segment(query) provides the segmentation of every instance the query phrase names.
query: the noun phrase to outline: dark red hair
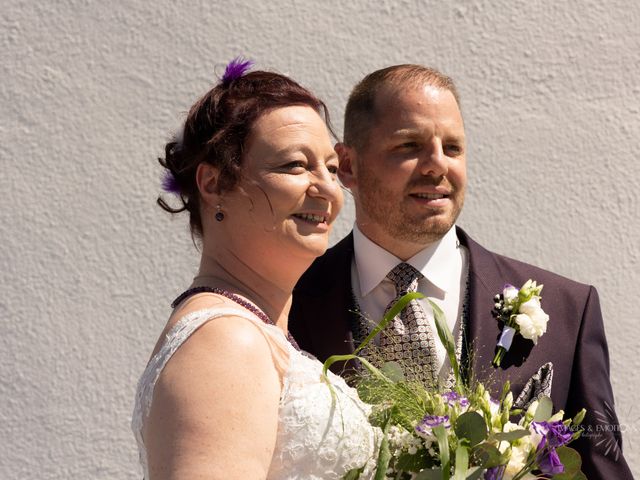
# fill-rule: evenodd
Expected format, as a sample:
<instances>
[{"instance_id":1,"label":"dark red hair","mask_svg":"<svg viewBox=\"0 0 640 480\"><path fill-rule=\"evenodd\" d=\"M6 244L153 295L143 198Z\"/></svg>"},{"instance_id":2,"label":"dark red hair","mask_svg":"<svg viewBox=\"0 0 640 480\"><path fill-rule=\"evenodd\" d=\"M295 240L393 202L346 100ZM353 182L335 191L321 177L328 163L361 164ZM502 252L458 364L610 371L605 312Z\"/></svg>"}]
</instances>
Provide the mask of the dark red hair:
<instances>
[{"instance_id":1,"label":"dark red hair","mask_svg":"<svg viewBox=\"0 0 640 480\"><path fill-rule=\"evenodd\" d=\"M198 165L203 161L218 167L220 174L217 183L217 193L232 190L241 179L243 149L255 121L263 114L271 109L297 105L310 106L323 117L333 135L326 105L308 90L284 75L262 71L254 71L228 82L222 82L214 87L192 106L185 122L183 132L165 145L165 157L159 159L160 164L167 169L173 191L179 196L182 205L176 208L171 207L161 195L157 201L162 208L171 213L189 211L191 233L197 237L202 235L199 194L195 176Z\"/></svg>"}]
</instances>

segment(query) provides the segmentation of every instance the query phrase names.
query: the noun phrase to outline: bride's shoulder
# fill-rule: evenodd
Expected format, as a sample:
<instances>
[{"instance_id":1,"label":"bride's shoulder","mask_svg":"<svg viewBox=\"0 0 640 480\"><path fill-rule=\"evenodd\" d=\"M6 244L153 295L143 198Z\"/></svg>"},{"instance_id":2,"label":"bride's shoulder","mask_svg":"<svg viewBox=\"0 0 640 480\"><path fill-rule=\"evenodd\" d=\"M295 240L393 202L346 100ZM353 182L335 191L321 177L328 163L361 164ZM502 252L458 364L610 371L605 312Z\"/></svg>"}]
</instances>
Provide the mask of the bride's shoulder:
<instances>
[{"instance_id":1,"label":"bride's shoulder","mask_svg":"<svg viewBox=\"0 0 640 480\"><path fill-rule=\"evenodd\" d=\"M179 396L187 390L194 396L193 387L197 385L200 392L206 392L206 384L215 389L235 380L241 375L271 378L278 383L278 370L271 359L273 355L269 339L264 333L258 319L254 320L249 312L245 312L235 304L217 297L205 299L194 298L193 302L187 301L175 311L167 326L167 332L163 335L165 343L173 343L171 356L160 374L156 388L168 390Z\"/></svg>"},{"instance_id":2,"label":"bride's shoulder","mask_svg":"<svg viewBox=\"0 0 640 480\"><path fill-rule=\"evenodd\" d=\"M229 350L237 353L247 354L246 349L267 354L269 350L265 344L265 337L261 320L232 301L222 296L210 293L202 293L193 296L183 302L174 311L169 320L165 329L165 337L169 338L178 335L188 335L189 339L181 349L190 345L189 350L207 349L209 355L220 356L229 354Z\"/></svg>"},{"instance_id":3,"label":"bride's shoulder","mask_svg":"<svg viewBox=\"0 0 640 480\"><path fill-rule=\"evenodd\" d=\"M240 432L237 437L244 438L249 434L237 420L248 418L247 424L255 426L259 419L251 416L252 412L266 412L270 420L265 422L269 427L276 424L279 399L282 387L278 370L272 359L271 348L257 321L251 320L251 314L221 299L210 299L206 303L195 302L179 306L169 323L165 344L174 343L170 348L173 352L159 374L153 393L153 398L143 429L150 465L161 462L165 455L185 456L194 465L205 465L212 470L220 467L209 463L228 443L232 432ZM183 450L173 451L176 444Z\"/></svg>"},{"instance_id":4,"label":"bride's shoulder","mask_svg":"<svg viewBox=\"0 0 640 480\"><path fill-rule=\"evenodd\" d=\"M182 384L185 371L190 373L184 386L188 387L190 381L205 381L209 378L215 378L222 383L237 375L239 364L251 375L264 375L271 376L274 371L281 384L289 364L289 356L285 338L277 327L265 324L251 313L225 297L207 293L195 295L181 303L172 314L152 354L151 365L163 364L159 382L166 386L178 387Z\"/></svg>"}]
</instances>

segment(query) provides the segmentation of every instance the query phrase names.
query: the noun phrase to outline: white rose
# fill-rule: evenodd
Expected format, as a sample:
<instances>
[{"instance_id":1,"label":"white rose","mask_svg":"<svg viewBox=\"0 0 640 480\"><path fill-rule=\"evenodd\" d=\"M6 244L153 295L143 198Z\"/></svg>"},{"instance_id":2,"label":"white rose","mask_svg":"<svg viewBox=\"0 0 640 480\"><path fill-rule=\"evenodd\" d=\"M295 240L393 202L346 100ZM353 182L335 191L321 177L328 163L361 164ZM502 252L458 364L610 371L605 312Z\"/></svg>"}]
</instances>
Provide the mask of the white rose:
<instances>
[{"instance_id":1,"label":"white rose","mask_svg":"<svg viewBox=\"0 0 640 480\"><path fill-rule=\"evenodd\" d=\"M536 344L539 337L543 335L547 329L547 324L549 317L541 308L539 299L538 297L534 297L521 305L519 310L519 314L515 316L515 321L519 326L519 332L524 338L532 340Z\"/></svg>"},{"instance_id":2,"label":"white rose","mask_svg":"<svg viewBox=\"0 0 640 480\"><path fill-rule=\"evenodd\" d=\"M530 314L537 311L542 310L540 302L540 297L534 296L529 300L521 304L520 307L519 312L527 314Z\"/></svg>"},{"instance_id":3,"label":"white rose","mask_svg":"<svg viewBox=\"0 0 640 480\"><path fill-rule=\"evenodd\" d=\"M504 474L504 479L511 479L519 472L520 472L525 465L530 451L530 447L527 443L527 445L523 445L513 446L511 450L511 454L507 465Z\"/></svg>"}]
</instances>

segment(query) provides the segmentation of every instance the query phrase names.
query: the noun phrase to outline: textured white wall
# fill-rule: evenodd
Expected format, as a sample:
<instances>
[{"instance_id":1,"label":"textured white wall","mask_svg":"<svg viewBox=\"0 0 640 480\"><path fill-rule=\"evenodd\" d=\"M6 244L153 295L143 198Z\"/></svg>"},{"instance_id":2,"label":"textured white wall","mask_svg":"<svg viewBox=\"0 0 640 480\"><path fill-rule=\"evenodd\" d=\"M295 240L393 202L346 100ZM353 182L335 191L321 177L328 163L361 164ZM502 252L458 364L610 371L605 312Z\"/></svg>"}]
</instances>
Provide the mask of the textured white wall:
<instances>
[{"instance_id":1,"label":"textured white wall","mask_svg":"<svg viewBox=\"0 0 640 480\"><path fill-rule=\"evenodd\" d=\"M640 384L639 333L636 309L640 239L637 153L640 135L640 4L635 0L536 1L532 0L463 0L449 3L435 0L357 1L120 1L68 0L35 2L2 0L1 21L0 214L0 479L140 478L129 420L135 384L169 312L168 302L189 282L198 261L183 218L171 220L154 205L160 174L155 159L190 104L214 82L224 63L240 53L257 60L258 66L288 73L326 99L339 127L344 103L353 84L371 70L405 61L432 65L452 75L460 87L470 146L469 163L470 190L461 224L480 242L495 250L595 285L600 291L608 335L618 412L626 432L626 455L635 473L640 474L640 412L634 392ZM348 205L335 238L349 231L353 209Z\"/></svg>"}]
</instances>

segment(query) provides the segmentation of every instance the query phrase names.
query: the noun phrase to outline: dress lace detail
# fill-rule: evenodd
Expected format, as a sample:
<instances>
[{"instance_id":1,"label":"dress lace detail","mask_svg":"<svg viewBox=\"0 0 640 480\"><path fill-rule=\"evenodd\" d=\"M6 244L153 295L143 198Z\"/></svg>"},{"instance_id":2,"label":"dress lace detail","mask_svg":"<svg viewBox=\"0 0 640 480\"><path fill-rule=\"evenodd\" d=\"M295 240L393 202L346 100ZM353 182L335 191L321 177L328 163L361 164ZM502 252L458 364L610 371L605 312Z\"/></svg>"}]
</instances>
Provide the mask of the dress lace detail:
<instances>
[{"instance_id":1,"label":"dress lace detail","mask_svg":"<svg viewBox=\"0 0 640 480\"><path fill-rule=\"evenodd\" d=\"M367 420L371 408L359 399L356 391L347 385L343 379L329 372L330 388L322 377L322 364L311 356L296 350L277 327L265 324L256 317L243 310L219 307L192 312L180 319L167 335L164 343L148 364L138 384L132 426L138 444L140 459L146 479L148 475L146 451L142 434L144 423L150 409L154 386L162 370L172 356L187 338L206 322L222 316L237 316L252 321L264 331L266 338L271 339L273 349L288 349L288 365L278 365L278 355L273 354L277 369L283 372L277 439L267 480L319 479L341 479L349 470L366 467L360 479L372 478L381 434L379 429L372 427Z\"/></svg>"}]
</instances>

